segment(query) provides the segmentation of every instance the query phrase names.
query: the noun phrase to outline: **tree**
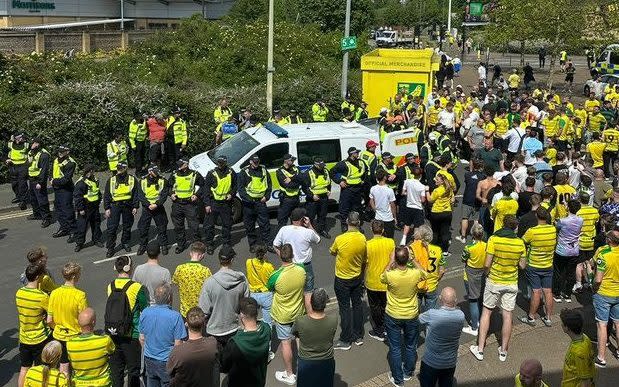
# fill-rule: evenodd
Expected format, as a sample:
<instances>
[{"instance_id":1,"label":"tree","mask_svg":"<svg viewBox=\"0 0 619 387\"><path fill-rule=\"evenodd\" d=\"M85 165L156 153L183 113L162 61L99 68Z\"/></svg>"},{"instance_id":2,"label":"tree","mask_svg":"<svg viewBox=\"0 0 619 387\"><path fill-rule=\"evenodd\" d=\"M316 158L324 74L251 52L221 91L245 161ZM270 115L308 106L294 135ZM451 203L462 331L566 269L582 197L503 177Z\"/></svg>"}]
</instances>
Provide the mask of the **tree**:
<instances>
[{"instance_id":1,"label":"tree","mask_svg":"<svg viewBox=\"0 0 619 387\"><path fill-rule=\"evenodd\" d=\"M402 3L398 0L393 0L388 2L381 12L381 18L380 23L388 26L415 27L421 27L440 22L443 10L438 0L416 1L409 1Z\"/></svg>"}]
</instances>

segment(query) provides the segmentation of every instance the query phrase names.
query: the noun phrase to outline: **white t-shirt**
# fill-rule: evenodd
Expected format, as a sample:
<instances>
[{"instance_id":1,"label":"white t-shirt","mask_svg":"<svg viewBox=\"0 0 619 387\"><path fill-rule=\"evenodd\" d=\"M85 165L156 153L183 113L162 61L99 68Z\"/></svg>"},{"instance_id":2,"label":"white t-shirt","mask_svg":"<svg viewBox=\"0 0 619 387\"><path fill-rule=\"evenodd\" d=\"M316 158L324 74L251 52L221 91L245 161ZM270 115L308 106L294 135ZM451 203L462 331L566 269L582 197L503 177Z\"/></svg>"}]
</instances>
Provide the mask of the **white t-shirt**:
<instances>
[{"instance_id":1,"label":"white t-shirt","mask_svg":"<svg viewBox=\"0 0 619 387\"><path fill-rule=\"evenodd\" d=\"M376 212L375 217L376 220L380 220L386 222L390 222L394 220L394 216L391 211L390 203L395 202L395 195L394 190L385 185L374 185L370 190L369 198L373 199L376 207L375 212Z\"/></svg>"},{"instance_id":2,"label":"white t-shirt","mask_svg":"<svg viewBox=\"0 0 619 387\"><path fill-rule=\"evenodd\" d=\"M511 173L513 177L516 181L520 188L523 190L525 189L525 183L527 176L528 178L527 171L527 167L525 166L522 166L518 167Z\"/></svg>"},{"instance_id":3,"label":"white t-shirt","mask_svg":"<svg viewBox=\"0 0 619 387\"><path fill-rule=\"evenodd\" d=\"M454 128L455 122L455 115L454 111L450 112L446 110L442 110L439 114L438 116L439 122L447 128L452 129Z\"/></svg>"},{"instance_id":4,"label":"white t-shirt","mask_svg":"<svg viewBox=\"0 0 619 387\"><path fill-rule=\"evenodd\" d=\"M568 180L570 185L576 189L580 186L581 174L582 173L580 169L572 164L568 169Z\"/></svg>"},{"instance_id":5,"label":"white t-shirt","mask_svg":"<svg viewBox=\"0 0 619 387\"><path fill-rule=\"evenodd\" d=\"M524 129L520 128L516 128L512 127L508 131L504 137L504 139L509 139L508 151L513 153L517 153L520 142L522 138L526 133Z\"/></svg>"},{"instance_id":6,"label":"white t-shirt","mask_svg":"<svg viewBox=\"0 0 619 387\"><path fill-rule=\"evenodd\" d=\"M315 231L302 226L290 225L286 225L279 230L273 242L274 246L279 247L288 243L292 245L294 257L293 258L293 262L298 264L309 263L312 259L312 244L316 244L320 242L320 237Z\"/></svg>"},{"instance_id":7,"label":"white t-shirt","mask_svg":"<svg viewBox=\"0 0 619 387\"><path fill-rule=\"evenodd\" d=\"M419 180L415 179L406 179L403 184L403 189L406 193L407 200L406 205L409 208L423 210L422 199L425 196L426 186L422 184Z\"/></svg>"},{"instance_id":8,"label":"white t-shirt","mask_svg":"<svg viewBox=\"0 0 619 387\"><path fill-rule=\"evenodd\" d=\"M487 72L485 67L480 65L478 68L478 75L480 80L486 80L486 76Z\"/></svg>"}]
</instances>

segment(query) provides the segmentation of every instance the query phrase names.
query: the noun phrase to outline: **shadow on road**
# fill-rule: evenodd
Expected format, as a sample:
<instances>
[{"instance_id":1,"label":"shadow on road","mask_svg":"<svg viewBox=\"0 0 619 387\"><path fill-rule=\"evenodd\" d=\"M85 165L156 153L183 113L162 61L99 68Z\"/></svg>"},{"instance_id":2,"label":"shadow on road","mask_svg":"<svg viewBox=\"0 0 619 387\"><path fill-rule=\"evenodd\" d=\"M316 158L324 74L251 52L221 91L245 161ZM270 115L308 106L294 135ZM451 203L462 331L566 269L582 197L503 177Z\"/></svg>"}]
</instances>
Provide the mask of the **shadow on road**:
<instances>
[{"instance_id":1,"label":"shadow on road","mask_svg":"<svg viewBox=\"0 0 619 387\"><path fill-rule=\"evenodd\" d=\"M0 337L0 385L8 385L11 381L15 373L19 372L20 363L19 362L19 356L17 352L13 357L8 357L7 354L12 350L18 346L18 339L17 337L18 331L15 327L5 331L4 331Z\"/></svg>"},{"instance_id":2,"label":"shadow on road","mask_svg":"<svg viewBox=\"0 0 619 387\"><path fill-rule=\"evenodd\" d=\"M0 240L4 239L6 236L6 232L9 230L5 228L2 229L0 229Z\"/></svg>"}]
</instances>

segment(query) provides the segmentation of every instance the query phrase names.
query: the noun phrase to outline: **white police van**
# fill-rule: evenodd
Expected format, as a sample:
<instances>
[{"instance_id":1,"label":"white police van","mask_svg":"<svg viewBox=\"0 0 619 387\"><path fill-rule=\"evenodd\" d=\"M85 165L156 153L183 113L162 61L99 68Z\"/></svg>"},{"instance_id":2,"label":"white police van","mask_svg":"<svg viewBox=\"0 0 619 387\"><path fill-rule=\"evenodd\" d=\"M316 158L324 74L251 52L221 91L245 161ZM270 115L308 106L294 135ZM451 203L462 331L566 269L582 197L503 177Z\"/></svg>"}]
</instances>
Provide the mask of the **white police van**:
<instances>
[{"instance_id":1,"label":"white police van","mask_svg":"<svg viewBox=\"0 0 619 387\"><path fill-rule=\"evenodd\" d=\"M267 204L269 208L277 208L279 201L280 187L275 175L276 170L282 166L284 154L289 153L296 157L300 171L304 172L313 166L313 157L319 156L323 158L327 168L331 168L338 162L348 157L347 150L351 147L355 147L363 151L367 141L372 140L379 143L379 136L375 120L371 119L356 123L330 122L295 124L280 126L274 123L267 123L263 126L243 130L213 149L192 157L189 162L189 167L204 176L215 167L215 160L221 155L226 156L230 167L237 173L249 163L249 158L255 154L259 155L261 164L269 171L273 187L271 197ZM384 139L383 151L390 151L399 161L408 151L418 154L416 140L411 137L412 129L387 134ZM242 207L240 201L237 197L234 202L233 217L235 222L241 221ZM333 182L330 198L337 201L340 193L339 186ZM378 148L377 155L382 152Z\"/></svg>"}]
</instances>

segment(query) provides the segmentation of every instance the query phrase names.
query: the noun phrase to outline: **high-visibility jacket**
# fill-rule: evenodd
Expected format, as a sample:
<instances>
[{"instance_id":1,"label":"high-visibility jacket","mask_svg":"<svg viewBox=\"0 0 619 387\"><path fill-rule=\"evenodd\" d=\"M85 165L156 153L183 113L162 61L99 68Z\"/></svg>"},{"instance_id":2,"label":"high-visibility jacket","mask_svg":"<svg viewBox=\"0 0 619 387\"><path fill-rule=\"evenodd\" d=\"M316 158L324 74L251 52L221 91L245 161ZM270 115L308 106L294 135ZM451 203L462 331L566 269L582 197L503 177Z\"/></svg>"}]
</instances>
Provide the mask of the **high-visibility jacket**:
<instances>
[{"instance_id":1,"label":"high-visibility jacket","mask_svg":"<svg viewBox=\"0 0 619 387\"><path fill-rule=\"evenodd\" d=\"M62 170L62 167L66 166L69 162L75 163L74 159L70 157L67 157L66 159L61 162L60 163L58 158L54 159L52 170L52 179L59 179L65 176Z\"/></svg>"},{"instance_id":2,"label":"high-visibility jacket","mask_svg":"<svg viewBox=\"0 0 619 387\"><path fill-rule=\"evenodd\" d=\"M30 160L30 164L29 166L28 173L29 177L38 177L42 171L40 167L39 166L39 160L42 154L47 154L49 157L49 152L48 152L44 149L42 149L38 152L32 157L29 156Z\"/></svg>"},{"instance_id":3,"label":"high-visibility jacket","mask_svg":"<svg viewBox=\"0 0 619 387\"><path fill-rule=\"evenodd\" d=\"M212 187L211 188L212 195L214 200L222 201L227 199L227 195L230 194L232 185L232 171L228 169L228 173L224 177L220 177L218 173L212 173L216 181L216 186Z\"/></svg>"},{"instance_id":4,"label":"high-visibility jacket","mask_svg":"<svg viewBox=\"0 0 619 387\"><path fill-rule=\"evenodd\" d=\"M366 150L360 153L360 159L365 162L367 166L370 166L376 158L376 157L375 153Z\"/></svg>"},{"instance_id":5,"label":"high-visibility jacket","mask_svg":"<svg viewBox=\"0 0 619 387\"><path fill-rule=\"evenodd\" d=\"M341 105L341 109L342 113L347 107L350 111L350 112L354 112L355 110L355 105L352 103L345 100L344 100Z\"/></svg>"},{"instance_id":6,"label":"high-visibility jacket","mask_svg":"<svg viewBox=\"0 0 619 387\"><path fill-rule=\"evenodd\" d=\"M312 194L317 195L325 194L330 191L331 183L331 179L327 170L325 168L323 174L317 174L312 167L308 173L310 180L310 185L309 189Z\"/></svg>"},{"instance_id":7,"label":"high-visibility jacket","mask_svg":"<svg viewBox=\"0 0 619 387\"><path fill-rule=\"evenodd\" d=\"M110 180L110 193L113 202L116 202L130 200L132 197L133 191L135 184L135 179L133 176L129 175L126 183L117 182L117 176L112 176Z\"/></svg>"},{"instance_id":8,"label":"high-visibility jacket","mask_svg":"<svg viewBox=\"0 0 619 387\"><path fill-rule=\"evenodd\" d=\"M397 167L394 162L389 168L385 163L381 161L379 164L377 169L380 168L382 169L390 175L395 175L397 171ZM397 188L397 182L389 182L388 180L387 185L388 186L393 189Z\"/></svg>"},{"instance_id":9,"label":"high-visibility jacket","mask_svg":"<svg viewBox=\"0 0 619 387\"><path fill-rule=\"evenodd\" d=\"M14 141L9 141L8 146L9 150L8 157L12 162L13 165L20 165L26 163L28 159L29 145L28 143L22 143L23 147L22 149L15 147Z\"/></svg>"},{"instance_id":10,"label":"high-visibility jacket","mask_svg":"<svg viewBox=\"0 0 619 387\"><path fill-rule=\"evenodd\" d=\"M303 123L303 121L301 117L297 115L295 116L289 115L289 116L285 118L287 119L288 123L293 124L299 124Z\"/></svg>"},{"instance_id":11,"label":"high-visibility jacket","mask_svg":"<svg viewBox=\"0 0 619 387\"><path fill-rule=\"evenodd\" d=\"M148 130L147 129L146 121L139 122L134 119L130 123L128 132L128 136L131 148L134 149L136 148L136 142L141 142L145 141Z\"/></svg>"},{"instance_id":12,"label":"high-visibility jacket","mask_svg":"<svg viewBox=\"0 0 619 387\"><path fill-rule=\"evenodd\" d=\"M78 181L83 181L88 188L87 192L83 196L84 199L89 202L95 202L99 200L101 196L100 195L100 190L99 183L98 179L94 178L94 180L89 179L81 177Z\"/></svg>"},{"instance_id":13,"label":"high-visibility jacket","mask_svg":"<svg viewBox=\"0 0 619 387\"><path fill-rule=\"evenodd\" d=\"M173 116L170 116L167 123L167 130L172 130L174 137L174 143L179 144L186 145L188 138L187 126L185 121L181 118L177 118Z\"/></svg>"},{"instance_id":14,"label":"high-visibility jacket","mask_svg":"<svg viewBox=\"0 0 619 387\"><path fill-rule=\"evenodd\" d=\"M297 167L296 166L292 166L291 171L292 169L292 172L283 167L280 168L280 170L285 177L291 179L299 173L299 171ZM284 188L282 185L281 189L287 196L291 197L298 196L300 191L301 190L297 187L296 189Z\"/></svg>"},{"instance_id":15,"label":"high-visibility jacket","mask_svg":"<svg viewBox=\"0 0 619 387\"><path fill-rule=\"evenodd\" d=\"M348 185L358 185L363 183L363 177L365 174L365 169L366 167L364 162L360 160L358 168L353 164L347 160L345 163L347 167L348 171L347 170L347 175L341 177Z\"/></svg>"},{"instance_id":16,"label":"high-visibility jacket","mask_svg":"<svg viewBox=\"0 0 619 387\"><path fill-rule=\"evenodd\" d=\"M149 178L145 178L141 180L141 188L147 201L151 204L155 204L159 199L161 192L165 186L165 181L163 178L159 178L154 184L149 184Z\"/></svg>"},{"instance_id":17,"label":"high-visibility jacket","mask_svg":"<svg viewBox=\"0 0 619 387\"><path fill-rule=\"evenodd\" d=\"M324 122L327 120L327 116L329 112L329 110L326 106L322 106L317 103L315 103L312 107L312 117L314 122Z\"/></svg>"},{"instance_id":18,"label":"high-visibility jacket","mask_svg":"<svg viewBox=\"0 0 619 387\"><path fill-rule=\"evenodd\" d=\"M118 163L127 161L127 146L124 140L117 144L115 140L107 144L107 154L109 167L110 171L116 171Z\"/></svg>"},{"instance_id":19,"label":"high-visibility jacket","mask_svg":"<svg viewBox=\"0 0 619 387\"><path fill-rule=\"evenodd\" d=\"M230 108L226 107L227 108L221 108L223 107L219 106L215 109L214 114L214 119L217 124L223 123L223 122L227 121L230 116L232 116L232 112Z\"/></svg>"},{"instance_id":20,"label":"high-visibility jacket","mask_svg":"<svg viewBox=\"0 0 619 387\"><path fill-rule=\"evenodd\" d=\"M254 199L259 199L263 198L268 188L267 171L265 167L261 167L262 172L262 176L253 176L248 173L248 166L244 170L248 177L248 184L246 188L246 192L248 196Z\"/></svg>"},{"instance_id":21,"label":"high-visibility jacket","mask_svg":"<svg viewBox=\"0 0 619 387\"><path fill-rule=\"evenodd\" d=\"M195 192L196 172L193 171L185 176L181 176L175 173L174 176L174 182L173 191L179 199L187 199L194 195Z\"/></svg>"}]
</instances>

